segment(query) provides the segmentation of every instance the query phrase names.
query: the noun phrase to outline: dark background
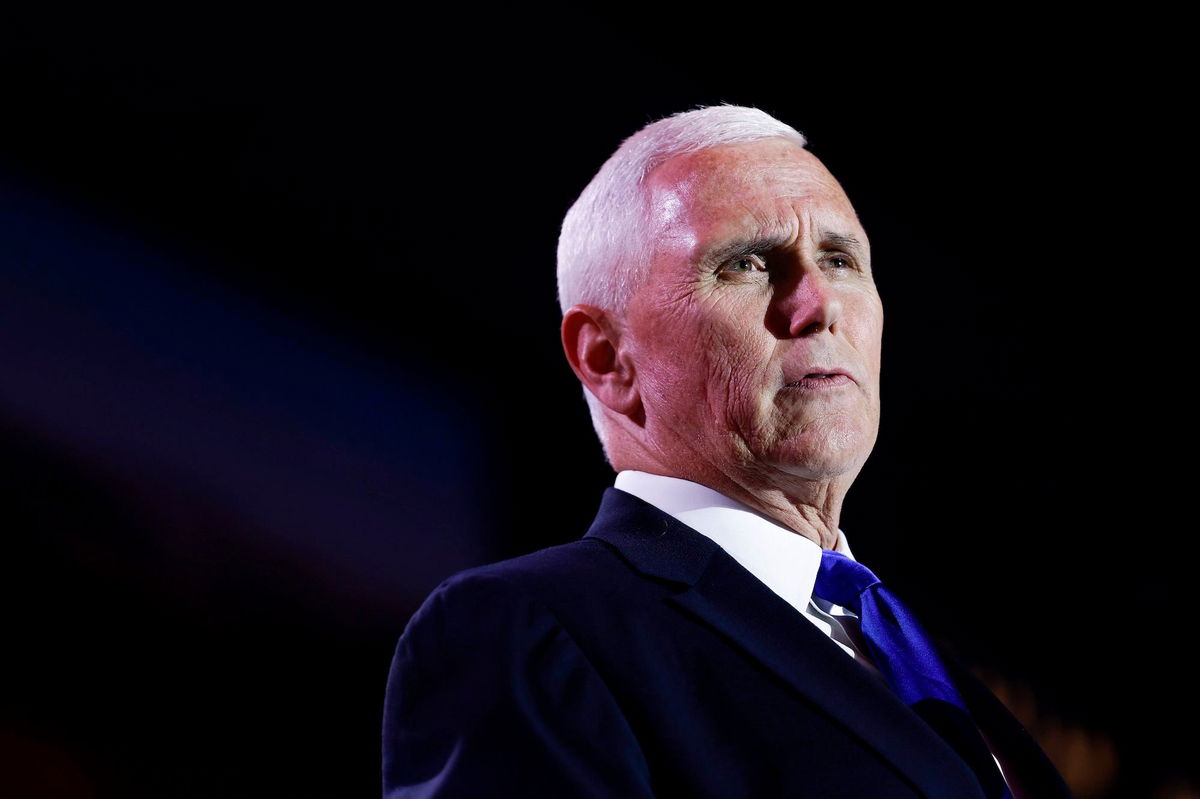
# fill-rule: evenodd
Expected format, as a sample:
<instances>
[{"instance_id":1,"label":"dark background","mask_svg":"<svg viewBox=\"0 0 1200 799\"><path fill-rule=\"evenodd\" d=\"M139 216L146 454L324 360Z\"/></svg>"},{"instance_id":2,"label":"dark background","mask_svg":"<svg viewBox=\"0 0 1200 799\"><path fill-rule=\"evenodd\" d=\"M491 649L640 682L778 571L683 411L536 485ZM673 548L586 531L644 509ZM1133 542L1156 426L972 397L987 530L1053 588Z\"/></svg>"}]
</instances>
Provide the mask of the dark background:
<instances>
[{"instance_id":1,"label":"dark background","mask_svg":"<svg viewBox=\"0 0 1200 799\"><path fill-rule=\"evenodd\" d=\"M650 120L699 104L757 105L802 130L855 202L871 240L886 313L881 441L848 500L842 523L858 556L904 592L939 633L1016 698L1057 758L1076 744L1116 780L1075 775L1082 796L1147 796L1192 769L1199 699L1180 637L1196 604L1184 595L1197 547L1178 513L1191 441L1186 373L1192 255L1169 209L1184 183L1179 79L1163 19L1075 19L1052 26L1034 13L980 9L974 19L858 18L861 12L681 18L595 6L576 12L402 12L350 6L314 11L41 7L0 18L0 471L5 669L0 735L6 795L124 797L369 796L378 794L380 710L391 651L410 613L440 580L461 568L581 537L610 478L558 341L553 256L564 211L619 141Z\"/></svg>"}]
</instances>

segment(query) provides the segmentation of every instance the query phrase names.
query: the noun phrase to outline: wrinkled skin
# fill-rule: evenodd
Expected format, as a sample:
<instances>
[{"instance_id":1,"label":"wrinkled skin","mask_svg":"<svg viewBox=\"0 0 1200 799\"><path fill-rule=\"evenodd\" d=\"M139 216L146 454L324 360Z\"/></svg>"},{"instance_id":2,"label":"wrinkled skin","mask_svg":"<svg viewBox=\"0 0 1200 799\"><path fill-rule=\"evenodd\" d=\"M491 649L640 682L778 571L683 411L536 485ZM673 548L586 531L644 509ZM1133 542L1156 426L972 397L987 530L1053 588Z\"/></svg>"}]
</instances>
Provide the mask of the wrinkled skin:
<instances>
[{"instance_id":1,"label":"wrinkled skin","mask_svg":"<svg viewBox=\"0 0 1200 799\"><path fill-rule=\"evenodd\" d=\"M833 546L842 499L873 447L878 429L882 306L872 277L868 240L844 191L814 155L784 139L719 147L671 159L653 172L646 183L650 229L656 250L647 280L635 294L617 326L620 356L629 365L638 407L620 414L610 456L616 469L637 469L698 481L753 506L827 547Z\"/></svg>"}]
</instances>

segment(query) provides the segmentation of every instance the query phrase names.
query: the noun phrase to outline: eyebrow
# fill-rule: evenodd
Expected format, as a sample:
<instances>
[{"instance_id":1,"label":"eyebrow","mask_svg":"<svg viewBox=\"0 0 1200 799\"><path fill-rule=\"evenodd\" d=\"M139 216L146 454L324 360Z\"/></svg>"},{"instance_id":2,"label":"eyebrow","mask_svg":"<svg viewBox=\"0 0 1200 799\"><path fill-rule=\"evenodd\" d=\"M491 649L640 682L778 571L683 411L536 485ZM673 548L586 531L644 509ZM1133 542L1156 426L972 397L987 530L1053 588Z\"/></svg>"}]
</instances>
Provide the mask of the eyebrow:
<instances>
[{"instance_id":1,"label":"eyebrow","mask_svg":"<svg viewBox=\"0 0 1200 799\"><path fill-rule=\"evenodd\" d=\"M717 266L731 259L751 255L764 253L780 247L786 244L787 240L783 235L766 235L749 238L734 239L704 252L699 260L701 266Z\"/></svg>"},{"instance_id":2,"label":"eyebrow","mask_svg":"<svg viewBox=\"0 0 1200 799\"><path fill-rule=\"evenodd\" d=\"M765 253L788 244L789 237L779 234L734 239L710 249L703 253L698 262L703 267L716 266L734 258ZM838 233L825 229L820 234L821 249L827 249L831 246L850 251L857 255L863 254L865 249L861 240L854 235Z\"/></svg>"},{"instance_id":3,"label":"eyebrow","mask_svg":"<svg viewBox=\"0 0 1200 799\"><path fill-rule=\"evenodd\" d=\"M829 231L822 231L821 240L823 244L829 243L845 249L858 252L862 252L864 248L862 243L856 236L848 234L840 234Z\"/></svg>"}]
</instances>

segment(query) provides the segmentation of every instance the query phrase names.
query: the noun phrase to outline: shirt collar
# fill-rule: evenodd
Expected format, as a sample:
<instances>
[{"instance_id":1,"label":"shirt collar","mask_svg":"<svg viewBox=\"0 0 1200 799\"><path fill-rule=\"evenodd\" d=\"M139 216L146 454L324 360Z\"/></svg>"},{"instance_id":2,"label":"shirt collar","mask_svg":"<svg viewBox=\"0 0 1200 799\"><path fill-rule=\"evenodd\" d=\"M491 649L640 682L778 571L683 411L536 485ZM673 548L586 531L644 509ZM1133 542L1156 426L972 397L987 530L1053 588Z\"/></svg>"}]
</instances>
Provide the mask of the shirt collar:
<instances>
[{"instance_id":1,"label":"shirt collar","mask_svg":"<svg viewBox=\"0 0 1200 799\"><path fill-rule=\"evenodd\" d=\"M803 612L810 602L821 560L822 551L819 545L753 509L714 490L690 481L637 471L621 471L616 478L614 486L647 502L711 539L770 589ZM853 558L844 534L839 530L835 549Z\"/></svg>"}]
</instances>

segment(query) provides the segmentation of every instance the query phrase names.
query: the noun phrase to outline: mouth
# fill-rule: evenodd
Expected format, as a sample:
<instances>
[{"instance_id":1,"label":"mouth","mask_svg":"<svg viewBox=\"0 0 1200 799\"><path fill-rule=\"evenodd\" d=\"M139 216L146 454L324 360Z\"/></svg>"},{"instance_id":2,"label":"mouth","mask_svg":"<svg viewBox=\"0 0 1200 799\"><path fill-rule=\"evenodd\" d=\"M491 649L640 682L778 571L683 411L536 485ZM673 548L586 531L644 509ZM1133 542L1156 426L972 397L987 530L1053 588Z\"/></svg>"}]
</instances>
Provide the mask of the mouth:
<instances>
[{"instance_id":1,"label":"mouth","mask_svg":"<svg viewBox=\"0 0 1200 799\"><path fill-rule=\"evenodd\" d=\"M853 380L845 373L836 371L815 371L807 374L801 379L791 381L785 384L785 388L791 388L805 390L818 390L835 388L851 384Z\"/></svg>"}]
</instances>

